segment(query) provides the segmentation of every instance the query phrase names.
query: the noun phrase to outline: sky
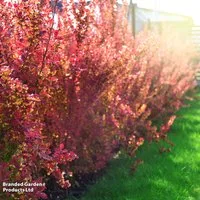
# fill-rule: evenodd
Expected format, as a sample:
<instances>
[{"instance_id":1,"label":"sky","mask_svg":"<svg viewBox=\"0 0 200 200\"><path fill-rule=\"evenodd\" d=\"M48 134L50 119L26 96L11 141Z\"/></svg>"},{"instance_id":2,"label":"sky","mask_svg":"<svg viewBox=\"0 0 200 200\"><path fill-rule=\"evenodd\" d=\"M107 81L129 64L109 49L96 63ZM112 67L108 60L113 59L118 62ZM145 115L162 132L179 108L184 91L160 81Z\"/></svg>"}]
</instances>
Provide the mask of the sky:
<instances>
[{"instance_id":1,"label":"sky","mask_svg":"<svg viewBox=\"0 0 200 200\"><path fill-rule=\"evenodd\" d=\"M147 8L164 11L173 13L182 14L184 15L193 17L194 23L198 25L200 25L200 0L132 0L133 3L137 3L138 7Z\"/></svg>"}]
</instances>

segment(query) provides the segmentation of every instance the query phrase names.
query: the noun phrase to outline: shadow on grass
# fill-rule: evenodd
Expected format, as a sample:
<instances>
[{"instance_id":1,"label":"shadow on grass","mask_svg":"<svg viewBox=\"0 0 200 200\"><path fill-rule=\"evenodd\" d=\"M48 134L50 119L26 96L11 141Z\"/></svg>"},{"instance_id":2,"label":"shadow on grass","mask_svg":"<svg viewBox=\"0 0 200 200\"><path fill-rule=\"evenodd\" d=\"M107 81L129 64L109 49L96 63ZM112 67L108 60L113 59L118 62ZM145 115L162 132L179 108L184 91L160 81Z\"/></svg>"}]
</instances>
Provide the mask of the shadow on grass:
<instances>
[{"instance_id":1,"label":"shadow on grass","mask_svg":"<svg viewBox=\"0 0 200 200\"><path fill-rule=\"evenodd\" d=\"M158 153L158 148L167 145L162 142L143 145L138 152L137 157L143 160L144 164L140 165L134 174L130 174L130 167L134 159L132 159L123 154L117 159L112 161L104 176L93 186L89 186L88 191L82 200L200 200L200 100L189 102L190 106L183 108L177 113L178 117L169 133L169 138L175 145L170 153L164 153L162 154Z\"/></svg>"}]
</instances>

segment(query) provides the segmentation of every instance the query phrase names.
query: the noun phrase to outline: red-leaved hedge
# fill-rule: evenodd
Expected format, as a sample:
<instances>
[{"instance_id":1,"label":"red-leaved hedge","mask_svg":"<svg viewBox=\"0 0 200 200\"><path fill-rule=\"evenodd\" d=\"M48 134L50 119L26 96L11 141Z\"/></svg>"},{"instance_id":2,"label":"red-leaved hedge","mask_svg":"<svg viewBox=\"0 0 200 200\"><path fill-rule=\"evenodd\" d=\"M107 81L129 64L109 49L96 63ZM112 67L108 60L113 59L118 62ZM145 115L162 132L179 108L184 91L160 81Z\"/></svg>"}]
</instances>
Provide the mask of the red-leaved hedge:
<instances>
[{"instance_id":1,"label":"red-leaved hedge","mask_svg":"<svg viewBox=\"0 0 200 200\"><path fill-rule=\"evenodd\" d=\"M72 2L63 3L63 9L61 13L54 7L50 7L47 1L23 1L17 4L1 1L0 8L0 182L46 182L50 176L54 176L61 187L66 188L70 186L69 178L73 173L78 174L95 172L103 168L119 147L125 149L130 155L134 155L138 147L143 144L144 140L152 141L166 138L166 134L175 119L174 113L181 105L182 98L186 91L194 86L194 75L196 68L191 61L193 54L190 47L167 34L160 35L146 32L140 34L134 39L129 31L126 20L125 10L117 8L115 1L95 0L88 5L83 0L77 5ZM45 187L34 187L34 193L2 193L2 199L10 195L17 199L31 199L48 198L44 191ZM159 128L151 123L158 119L162 124ZM58 17L58 26L54 25L54 18ZM52 14L52 8L57 14Z\"/></svg>"}]
</instances>

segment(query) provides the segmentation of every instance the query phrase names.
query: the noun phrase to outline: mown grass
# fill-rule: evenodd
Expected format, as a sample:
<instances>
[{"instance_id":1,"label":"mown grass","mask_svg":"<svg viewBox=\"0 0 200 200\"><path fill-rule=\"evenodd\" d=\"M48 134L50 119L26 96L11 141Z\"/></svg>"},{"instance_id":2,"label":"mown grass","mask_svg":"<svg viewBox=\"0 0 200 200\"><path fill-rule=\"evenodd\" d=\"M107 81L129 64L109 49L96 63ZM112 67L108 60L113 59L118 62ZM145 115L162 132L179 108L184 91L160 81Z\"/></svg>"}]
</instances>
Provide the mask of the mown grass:
<instances>
[{"instance_id":1,"label":"mown grass","mask_svg":"<svg viewBox=\"0 0 200 200\"><path fill-rule=\"evenodd\" d=\"M200 200L200 100L197 100L189 102L190 106L182 108L177 114L178 118L176 120L169 133L169 138L175 145L170 153L159 153L157 150L167 144L161 143L154 143L150 145L146 144L141 147L137 154L137 158L141 158L144 162L137 169L132 175L130 172L130 166L132 165L135 158L130 158L123 154L118 158L112 161L109 166L104 176L94 185L89 186L88 190L81 200Z\"/></svg>"}]
</instances>

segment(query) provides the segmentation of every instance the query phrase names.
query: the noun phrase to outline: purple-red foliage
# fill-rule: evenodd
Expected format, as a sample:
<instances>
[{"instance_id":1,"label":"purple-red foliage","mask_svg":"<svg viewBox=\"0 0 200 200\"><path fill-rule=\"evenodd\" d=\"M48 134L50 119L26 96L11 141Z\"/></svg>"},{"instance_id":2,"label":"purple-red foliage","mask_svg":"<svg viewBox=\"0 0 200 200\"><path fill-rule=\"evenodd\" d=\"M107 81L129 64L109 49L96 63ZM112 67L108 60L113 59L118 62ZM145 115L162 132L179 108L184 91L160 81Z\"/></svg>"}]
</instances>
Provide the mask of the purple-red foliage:
<instances>
[{"instance_id":1,"label":"purple-red foliage","mask_svg":"<svg viewBox=\"0 0 200 200\"><path fill-rule=\"evenodd\" d=\"M166 134L175 119L174 111L180 107L182 97L187 90L194 86L194 79L195 66L191 66L190 61L192 54L187 46L179 45L170 38L148 33L143 33L134 39L130 34L125 18L117 10L115 1L101 1L95 0L88 5L82 0L78 6L72 3L64 4L62 13L52 15L52 8L44 1L26 1L16 4L2 2L0 6L0 106L0 150L1 168L0 181L15 182L46 182L50 175L55 176L59 184L65 188L71 186L67 178L74 173L88 173L97 171L105 166L112 157L117 147L121 146L132 156L139 146L143 144L144 140L152 141L166 138ZM47 198L43 192L46 187L37 187L34 193L16 194L14 197ZM162 119L162 126L158 129L152 124L152 120ZM53 18L58 17L58 25L54 24Z\"/></svg>"}]
</instances>

